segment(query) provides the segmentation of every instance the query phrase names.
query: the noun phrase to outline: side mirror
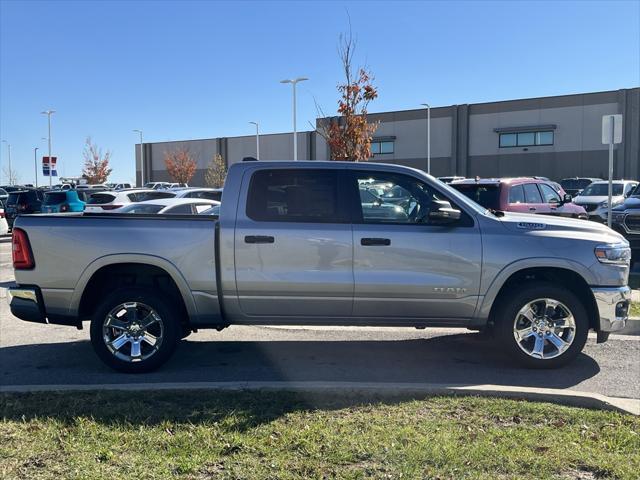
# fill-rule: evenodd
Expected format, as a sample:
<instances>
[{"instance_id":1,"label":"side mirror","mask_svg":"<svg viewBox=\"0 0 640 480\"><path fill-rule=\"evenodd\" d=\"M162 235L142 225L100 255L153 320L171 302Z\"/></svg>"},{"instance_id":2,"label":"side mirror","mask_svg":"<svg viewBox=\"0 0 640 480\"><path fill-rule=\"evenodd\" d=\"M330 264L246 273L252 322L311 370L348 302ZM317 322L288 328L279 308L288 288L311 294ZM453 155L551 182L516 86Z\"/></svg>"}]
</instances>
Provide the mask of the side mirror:
<instances>
[{"instance_id":1,"label":"side mirror","mask_svg":"<svg viewBox=\"0 0 640 480\"><path fill-rule=\"evenodd\" d=\"M572 195L570 194L565 194L563 198L563 203L571 203L573 199Z\"/></svg>"},{"instance_id":2,"label":"side mirror","mask_svg":"<svg viewBox=\"0 0 640 480\"><path fill-rule=\"evenodd\" d=\"M435 223L443 224L455 222L461 218L461 211L450 207L440 207L435 210L429 212L428 218Z\"/></svg>"}]
</instances>

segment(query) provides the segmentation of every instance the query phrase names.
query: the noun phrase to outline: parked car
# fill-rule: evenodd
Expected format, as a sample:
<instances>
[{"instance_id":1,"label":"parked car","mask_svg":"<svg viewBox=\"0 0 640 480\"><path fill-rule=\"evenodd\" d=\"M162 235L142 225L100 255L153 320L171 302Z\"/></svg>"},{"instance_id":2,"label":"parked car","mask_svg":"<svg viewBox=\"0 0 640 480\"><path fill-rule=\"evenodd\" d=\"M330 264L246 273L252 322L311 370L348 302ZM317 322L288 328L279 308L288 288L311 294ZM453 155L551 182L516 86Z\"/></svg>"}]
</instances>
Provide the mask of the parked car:
<instances>
[{"instance_id":1,"label":"parked car","mask_svg":"<svg viewBox=\"0 0 640 480\"><path fill-rule=\"evenodd\" d=\"M5 235L8 233L9 229L7 221L5 217L5 211L1 201L0 204L0 235Z\"/></svg>"},{"instance_id":2,"label":"parked car","mask_svg":"<svg viewBox=\"0 0 640 480\"><path fill-rule=\"evenodd\" d=\"M171 184L172 183L166 182L149 182L144 185L145 188L154 189L166 189L170 188Z\"/></svg>"},{"instance_id":3,"label":"parked car","mask_svg":"<svg viewBox=\"0 0 640 480\"><path fill-rule=\"evenodd\" d=\"M606 222L608 215L608 194L609 182L605 180L593 182L588 186L574 199L574 203L583 207L589 215L589 219L601 222ZM625 200L638 185L638 181L626 180L614 180L612 184L612 206L614 207L623 203Z\"/></svg>"},{"instance_id":4,"label":"parked car","mask_svg":"<svg viewBox=\"0 0 640 480\"><path fill-rule=\"evenodd\" d=\"M154 190L152 189L128 189L130 190L110 191L105 191L91 194L86 202L85 213L99 213L120 208L131 203L139 202L147 200L165 198L172 198L176 195L172 192Z\"/></svg>"},{"instance_id":5,"label":"parked car","mask_svg":"<svg viewBox=\"0 0 640 480\"><path fill-rule=\"evenodd\" d=\"M449 184L453 182L454 181L463 180L467 177L461 176L443 176L441 177L437 177L438 179L439 180L447 184Z\"/></svg>"},{"instance_id":6,"label":"parked car","mask_svg":"<svg viewBox=\"0 0 640 480\"><path fill-rule=\"evenodd\" d=\"M55 191L45 192L42 207L42 213L54 213L77 212L83 212L85 207L85 202L79 199L78 194L75 190L64 190L62 191Z\"/></svg>"},{"instance_id":7,"label":"parked car","mask_svg":"<svg viewBox=\"0 0 640 480\"><path fill-rule=\"evenodd\" d=\"M5 203L8 197L8 193L5 189L1 188L0 189L0 202Z\"/></svg>"},{"instance_id":8,"label":"parked car","mask_svg":"<svg viewBox=\"0 0 640 480\"><path fill-rule=\"evenodd\" d=\"M201 215L213 215L218 216L220 213L220 205L215 205L199 213Z\"/></svg>"},{"instance_id":9,"label":"parked car","mask_svg":"<svg viewBox=\"0 0 640 480\"><path fill-rule=\"evenodd\" d=\"M177 188L172 188L171 191L175 192L176 198L199 198L218 201L221 201L223 189L219 188L208 188L188 187L186 188L182 187Z\"/></svg>"},{"instance_id":10,"label":"parked car","mask_svg":"<svg viewBox=\"0 0 640 480\"><path fill-rule=\"evenodd\" d=\"M575 177L573 178L565 178L560 181L560 185L561 185L565 192L571 195L575 198L577 196L587 187L592 183L598 181L603 180L599 178L585 177Z\"/></svg>"},{"instance_id":11,"label":"parked car","mask_svg":"<svg viewBox=\"0 0 640 480\"><path fill-rule=\"evenodd\" d=\"M23 190L16 190L9 193L5 208L5 215L9 229L12 229L15 218L20 214L26 214L41 213L42 202L43 198L43 191L36 189L25 189Z\"/></svg>"},{"instance_id":12,"label":"parked car","mask_svg":"<svg viewBox=\"0 0 640 480\"><path fill-rule=\"evenodd\" d=\"M628 284L630 249L624 237L596 222L505 212L494 214L447 185L413 168L364 162L276 162L237 162L229 168L220 216L187 215L19 216L13 236L13 263L17 285L8 290L11 312L21 320L78 326L91 318L90 338L97 355L109 366L125 372L146 372L163 364L172 354L179 340L197 328L221 329L234 324L273 325L443 326L493 330L502 350L527 367L548 368L562 366L576 357L585 345L589 328L597 331L597 342L605 342L609 333L626 327L631 293ZM368 216L359 195L360 182L371 178L403 188L411 194L408 213L402 224Z\"/></svg>"},{"instance_id":13,"label":"parked car","mask_svg":"<svg viewBox=\"0 0 640 480\"><path fill-rule=\"evenodd\" d=\"M408 216L405 210L402 206L391 203L387 203L381 198L376 195L369 189L361 186L359 189L359 193L363 211L363 214L368 218L375 219L383 221L392 222L396 221L405 223Z\"/></svg>"},{"instance_id":14,"label":"parked car","mask_svg":"<svg viewBox=\"0 0 640 480\"><path fill-rule=\"evenodd\" d=\"M612 209L612 228L624 236L630 244L632 252L632 263L636 262L640 262L640 183L624 202L624 203Z\"/></svg>"},{"instance_id":15,"label":"parked car","mask_svg":"<svg viewBox=\"0 0 640 480\"><path fill-rule=\"evenodd\" d=\"M459 191L482 206L491 210L551 215L583 219L589 218L585 209L572 203L572 197L566 193L563 197L555 190L550 181L533 178L509 178L507 179L469 179L453 182L450 186Z\"/></svg>"},{"instance_id":16,"label":"parked car","mask_svg":"<svg viewBox=\"0 0 640 480\"><path fill-rule=\"evenodd\" d=\"M215 205L219 205L219 202L201 199L180 198L164 198L129 204L114 211L114 213L133 214L162 214L185 215L192 215L199 214Z\"/></svg>"}]
</instances>

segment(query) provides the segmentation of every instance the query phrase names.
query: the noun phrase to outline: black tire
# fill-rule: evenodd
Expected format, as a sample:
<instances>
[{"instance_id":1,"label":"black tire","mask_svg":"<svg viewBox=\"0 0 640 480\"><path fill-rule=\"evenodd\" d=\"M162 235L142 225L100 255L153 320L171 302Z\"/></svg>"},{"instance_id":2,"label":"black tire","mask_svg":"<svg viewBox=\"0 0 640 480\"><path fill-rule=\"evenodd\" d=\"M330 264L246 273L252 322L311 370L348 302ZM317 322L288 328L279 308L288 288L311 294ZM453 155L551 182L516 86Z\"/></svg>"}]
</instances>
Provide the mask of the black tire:
<instances>
[{"instance_id":1,"label":"black tire","mask_svg":"<svg viewBox=\"0 0 640 480\"><path fill-rule=\"evenodd\" d=\"M121 372L130 373L142 373L152 371L166 362L174 352L178 341L182 334L177 309L163 297L150 290L137 288L124 288L117 290L105 297L96 310L91 320L90 333L91 340L94 350L100 359L110 367ZM147 352L148 358L135 359L131 361L125 360L116 355L127 356L125 349L129 348L129 357L133 359L133 347L131 343L123 345L118 353L114 353L107 345L105 335L115 331L114 336L119 335L120 330L110 329L105 333L104 323L110 313L120 305L131 303L142 304L149 307L155 311L153 328L162 333L156 337L161 339L157 347L150 347L147 342L137 341L141 346L142 352ZM143 312L140 316L144 315L145 311L142 306L137 307ZM130 324L127 316L123 323ZM129 333L128 329L121 331ZM119 318L125 319L125 316Z\"/></svg>"},{"instance_id":2,"label":"black tire","mask_svg":"<svg viewBox=\"0 0 640 480\"><path fill-rule=\"evenodd\" d=\"M504 303L496 309L494 318L496 339L507 354L522 365L529 368L547 369L558 368L572 361L583 349L587 339L589 327L588 314L582 301L571 291L555 284L544 282L532 282L515 288L506 294L500 296L496 301ZM523 350L537 341L533 334L530 339L524 340L522 349L514 334L514 326L519 313L523 307L537 299L552 299L560 302L570 310L575 323L574 337L569 347L561 353L550 341L545 340L544 333L542 337L538 328L536 335L541 337L546 350L550 350L550 355L557 354L554 358L537 358L527 353Z\"/></svg>"}]
</instances>

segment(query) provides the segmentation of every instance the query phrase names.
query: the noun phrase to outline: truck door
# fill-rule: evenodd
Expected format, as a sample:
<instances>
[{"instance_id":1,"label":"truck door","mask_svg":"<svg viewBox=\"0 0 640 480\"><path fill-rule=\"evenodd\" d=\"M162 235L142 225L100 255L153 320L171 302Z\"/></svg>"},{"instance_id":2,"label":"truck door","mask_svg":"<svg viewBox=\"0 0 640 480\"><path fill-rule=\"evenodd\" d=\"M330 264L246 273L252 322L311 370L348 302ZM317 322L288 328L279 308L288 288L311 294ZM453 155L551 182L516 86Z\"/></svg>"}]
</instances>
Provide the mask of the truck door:
<instances>
[{"instance_id":1,"label":"truck door","mask_svg":"<svg viewBox=\"0 0 640 480\"><path fill-rule=\"evenodd\" d=\"M354 170L349 173L352 190L352 205L355 204L353 235L354 241L354 317L391 317L411 319L420 318L426 319L469 318L473 315L479 294L481 265L481 240L479 228L470 215L463 212L459 220L448 223L429 214L443 207L457 207L444 195L421 180L408 175L387 172ZM394 189L394 203L385 202L385 190ZM372 202L369 193L373 193L379 200Z\"/></svg>"},{"instance_id":2,"label":"truck door","mask_svg":"<svg viewBox=\"0 0 640 480\"><path fill-rule=\"evenodd\" d=\"M352 229L345 200L345 181L338 169L296 168L274 168L254 170L250 178L244 180L238 208L234 241L235 247L236 282L239 306L244 315L253 316L303 317L348 317L352 314L353 291L353 258Z\"/></svg>"}]
</instances>

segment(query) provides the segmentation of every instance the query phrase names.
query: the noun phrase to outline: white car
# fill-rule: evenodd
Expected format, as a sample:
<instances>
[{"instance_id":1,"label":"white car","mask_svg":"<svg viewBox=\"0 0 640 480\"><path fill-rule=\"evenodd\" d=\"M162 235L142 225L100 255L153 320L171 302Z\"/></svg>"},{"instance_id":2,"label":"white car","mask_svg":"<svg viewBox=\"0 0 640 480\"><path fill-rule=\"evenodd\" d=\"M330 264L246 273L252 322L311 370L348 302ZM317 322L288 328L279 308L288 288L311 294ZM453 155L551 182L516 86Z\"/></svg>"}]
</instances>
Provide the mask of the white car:
<instances>
[{"instance_id":1,"label":"white car","mask_svg":"<svg viewBox=\"0 0 640 480\"><path fill-rule=\"evenodd\" d=\"M5 215L4 208L0 206L0 235L6 235L8 232L8 224L6 220Z\"/></svg>"},{"instance_id":2,"label":"white car","mask_svg":"<svg viewBox=\"0 0 640 480\"><path fill-rule=\"evenodd\" d=\"M580 194L573 199L573 203L582 206L588 213L589 219L603 222L607 222L608 202L608 181L604 180L602 181L596 181L587 186ZM614 180L612 183L612 207L622 204L639 183L637 181L627 180Z\"/></svg>"},{"instance_id":3,"label":"white car","mask_svg":"<svg viewBox=\"0 0 640 480\"><path fill-rule=\"evenodd\" d=\"M186 184L175 183L165 182L149 182L144 185L145 188L157 189L156 190L160 189L181 188L188 187L188 185Z\"/></svg>"},{"instance_id":4,"label":"white car","mask_svg":"<svg viewBox=\"0 0 640 480\"><path fill-rule=\"evenodd\" d=\"M85 208L85 213L101 213L105 211L111 211L132 203L161 198L172 198L176 195L172 192L166 191L160 191L152 189L126 189L117 191L103 191L94 193L89 196Z\"/></svg>"},{"instance_id":5,"label":"white car","mask_svg":"<svg viewBox=\"0 0 640 480\"><path fill-rule=\"evenodd\" d=\"M162 199L152 200L131 204L115 210L114 213L145 214L175 214L190 215L199 214L221 203L215 201L202 199L168 198Z\"/></svg>"},{"instance_id":6,"label":"white car","mask_svg":"<svg viewBox=\"0 0 640 480\"><path fill-rule=\"evenodd\" d=\"M175 193L176 198L195 198L206 199L210 200L221 201L222 193L222 188L207 188L190 187L186 188L174 188L170 190Z\"/></svg>"}]
</instances>

